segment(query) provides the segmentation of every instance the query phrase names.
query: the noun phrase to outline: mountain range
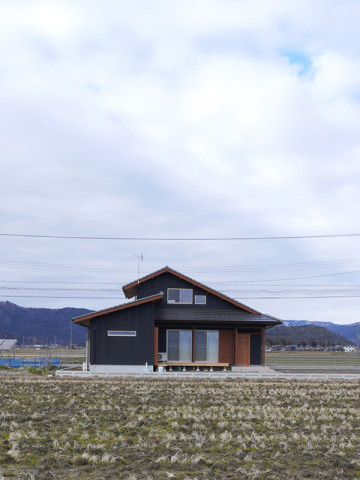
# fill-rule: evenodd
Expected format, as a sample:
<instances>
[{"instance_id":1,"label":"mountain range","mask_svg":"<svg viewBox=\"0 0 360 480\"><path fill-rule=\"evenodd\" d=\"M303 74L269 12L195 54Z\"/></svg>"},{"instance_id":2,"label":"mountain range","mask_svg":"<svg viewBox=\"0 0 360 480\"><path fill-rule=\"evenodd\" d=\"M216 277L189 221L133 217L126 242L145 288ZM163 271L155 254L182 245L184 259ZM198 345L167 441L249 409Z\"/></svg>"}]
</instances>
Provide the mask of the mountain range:
<instances>
[{"instance_id":1,"label":"mountain range","mask_svg":"<svg viewBox=\"0 0 360 480\"><path fill-rule=\"evenodd\" d=\"M72 344L84 344L87 336L87 328L82 327L73 323L72 318L90 313L90 310L79 308L70 308L70 307L59 309L37 308L30 308L22 307L10 302L0 302L0 338L16 338L19 344L50 344L55 343L69 345L72 334Z\"/></svg>"},{"instance_id":2,"label":"mountain range","mask_svg":"<svg viewBox=\"0 0 360 480\"><path fill-rule=\"evenodd\" d=\"M20 344L24 343L31 344L49 344L54 343L68 345L70 342L70 337L72 334L72 343L84 345L87 333L87 329L73 323L72 318L90 313L91 310L80 308L72 308L70 307L58 309L38 308L32 308L22 307L10 302L0 302L0 338L16 338ZM302 320L288 320L284 322L284 326L274 327L283 329L287 327L318 326L323 327L341 336L353 343L359 343L360 338L360 323L355 323L348 325L342 325L329 322L321 322ZM309 329L313 331L305 333L310 339L317 340L316 336L320 334L316 329ZM326 341L330 342L334 342L337 340L329 335ZM266 332L272 336L271 331L276 332L275 328ZM321 332L321 338L324 338L324 331ZM304 335L299 330L299 334Z\"/></svg>"},{"instance_id":3,"label":"mountain range","mask_svg":"<svg viewBox=\"0 0 360 480\"><path fill-rule=\"evenodd\" d=\"M351 345L351 341L325 327L311 324L297 326L289 325L279 325L266 331L266 342L272 345L309 345L313 347L317 345L326 346L342 345L341 346Z\"/></svg>"},{"instance_id":4,"label":"mountain range","mask_svg":"<svg viewBox=\"0 0 360 480\"><path fill-rule=\"evenodd\" d=\"M318 321L298 320L289 320L282 322L286 325L287 323L292 326L316 325L319 326L324 327L333 332L347 339L352 343L356 343L358 345L360 342L360 322L349 324L337 324L329 322Z\"/></svg>"}]
</instances>

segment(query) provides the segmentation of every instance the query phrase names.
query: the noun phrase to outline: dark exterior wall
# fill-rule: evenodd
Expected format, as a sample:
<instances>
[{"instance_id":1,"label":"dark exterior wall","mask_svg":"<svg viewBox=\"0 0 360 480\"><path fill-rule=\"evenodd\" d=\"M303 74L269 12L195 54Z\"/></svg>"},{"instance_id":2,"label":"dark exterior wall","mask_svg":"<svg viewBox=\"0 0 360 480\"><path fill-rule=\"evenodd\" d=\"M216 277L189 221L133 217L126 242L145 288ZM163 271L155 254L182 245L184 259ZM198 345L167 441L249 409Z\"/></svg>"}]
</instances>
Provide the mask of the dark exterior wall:
<instances>
[{"instance_id":1,"label":"dark exterior wall","mask_svg":"<svg viewBox=\"0 0 360 480\"><path fill-rule=\"evenodd\" d=\"M262 332L262 328L251 327L245 326L237 326L237 329L239 333L246 333L257 334L261 334Z\"/></svg>"},{"instance_id":2,"label":"dark exterior wall","mask_svg":"<svg viewBox=\"0 0 360 480\"><path fill-rule=\"evenodd\" d=\"M147 362L152 366L154 358L154 303L149 303L101 316L91 320L90 325L90 363L104 365L143 365ZM110 337L106 334L108 330L135 330L137 333L136 337Z\"/></svg>"},{"instance_id":3,"label":"dark exterior wall","mask_svg":"<svg viewBox=\"0 0 360 480\"><path fill-rule=\"evenodd\" d=\"M161 352L166 352L167 348L166 347L166 328L162 327L161 326L158 330L158 336L159 334L158 341L158 351Z\"/></svg>"},{"instance_id":4,"label":"dark exterior wall","mask_svg":"<svg viewBox=\"0 0 360 480\"><path fill-rule=\"evenodd\" d=\"M165 273L140 284L139 283L137 299L139 299L163 292L165 297L157 304L157 308L172 308L180 309L211 308L233 310L239 311L239 308L211 294L204 290L169 273ZM188 288L193 289L193 295L206 295L207 299L206 305L196 305L194 302L192 305L180 304L167 304L167 288Z\"/></svg>"},{"instance_id":5,"label":"dark exterior wall","mask_svg":"<svg viewBox=\"0 0 360 480\"><path fill-rule=\"evenodd\" d=\"M254 334L250 335L250 364L253 365L261 365L262 363L262 335L260 334Z\"/></svg>"}]
</instances>

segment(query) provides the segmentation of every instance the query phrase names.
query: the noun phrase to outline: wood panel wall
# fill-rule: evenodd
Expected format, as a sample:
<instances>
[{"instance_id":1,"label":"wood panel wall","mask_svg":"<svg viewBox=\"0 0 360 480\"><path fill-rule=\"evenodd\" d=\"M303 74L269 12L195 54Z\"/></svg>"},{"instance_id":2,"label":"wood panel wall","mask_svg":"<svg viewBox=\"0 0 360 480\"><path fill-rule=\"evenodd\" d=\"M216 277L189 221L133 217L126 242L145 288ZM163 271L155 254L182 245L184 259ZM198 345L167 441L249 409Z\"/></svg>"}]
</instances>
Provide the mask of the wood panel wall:
<instances>
[{"instance_id":1,"label":"wood panel wall","mask_svg":"<svg viewBox=\"0 0 360 480\"><path fill-rule=\"evenodd\" d=\"M219 362L224 363L228 363L232 366L234 363L234 330L219 330Z\"/></svg>"},{"instance_id":2,"label":"wood panel wall","mask_svg":"<svg viewBox=\"0 0 360 480\"><path fill-rule=\"evenodd\" d=\"M240 333L236 332L235 349L235 365L242 366L246 366L250 365L250 334L246 333Z\"/></svg>"}]
</instances>

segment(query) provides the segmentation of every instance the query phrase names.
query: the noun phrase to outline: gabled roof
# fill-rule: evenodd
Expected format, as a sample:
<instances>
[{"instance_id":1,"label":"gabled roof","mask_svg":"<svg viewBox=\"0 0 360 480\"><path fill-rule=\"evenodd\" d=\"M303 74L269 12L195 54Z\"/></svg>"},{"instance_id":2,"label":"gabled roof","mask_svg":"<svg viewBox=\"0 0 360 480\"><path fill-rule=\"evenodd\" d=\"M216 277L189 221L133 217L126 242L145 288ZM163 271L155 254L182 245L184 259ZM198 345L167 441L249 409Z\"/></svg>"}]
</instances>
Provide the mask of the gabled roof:
<instances>
[{"instance_id":1,"label":"gabled roof","mask_svg":"<svg viewBox=\"0 0 360 480\"><path fill-rule=\"evenodd\" d=\"M134 301L123 304L98 311L78 317L73 318L73 322L80 325L88 327L90 326L90 320L96 317L108 314L114 312L126 309L143 304L153 302L157 302L161 300L163 296L163 292L158 294L154 295Z\"/></svg>"},{"instance_id":2,"label":"gabled roof","mask_svg":"<svg viewBox=\"0 0 360 480\"><path fill-rule=\"evenodd\" d=\"M128 284L122 287L126 298L131 298L137 295L138 285L154 278L165 273L169 273L206 291L216 296L221 299L234 305L235 306L245 310L250 313L259 315L259 312L217 291L189 277L178 272L167 266L163 268L139 279Z\"/></svg>"}]
</instances>

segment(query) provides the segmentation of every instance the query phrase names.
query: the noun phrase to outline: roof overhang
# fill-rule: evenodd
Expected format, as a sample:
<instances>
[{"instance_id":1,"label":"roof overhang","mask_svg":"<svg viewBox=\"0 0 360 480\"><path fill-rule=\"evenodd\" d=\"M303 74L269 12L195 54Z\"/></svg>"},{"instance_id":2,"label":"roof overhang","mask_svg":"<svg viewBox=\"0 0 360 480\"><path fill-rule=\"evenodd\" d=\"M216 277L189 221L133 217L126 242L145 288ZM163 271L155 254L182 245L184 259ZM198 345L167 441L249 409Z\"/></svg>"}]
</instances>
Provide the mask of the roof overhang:
<instances>
[{"instance_id":1,"label":"roof overhang","mask_svg":"<svg viewBox=\"0 0 360 480\"><path fill-rule=\"evenodd\" d=\"M182 310L181 311L174 309L158 309L155 314L155 322L169 324L169 323L180 324L196 324L209 323L221 325L231 325L235 327L238 326L259 325L266 328L275 326L283 323L278 319L269 315L259 314L255 315L247 312L240 312L225 310L209 309L198 311L194 309Z\"/></svg>"},{"instance_id":2,"label":"roof overhang","mask_svg":"<svg viewBox=\"0 0 360 480\"><path fill-rule=\"evenodd\" d=\"M98 311L78 317L73 318L72 321L77 324L82 326L89 327L90 325L90 321L95 318L101 316L109 314L115 312L138 306L144 304L153 302L159 302L163 297L163 293L158 294L154 295L138 300L124 304L112 307L102 310Z\"/></svg>"}]
</instances>

